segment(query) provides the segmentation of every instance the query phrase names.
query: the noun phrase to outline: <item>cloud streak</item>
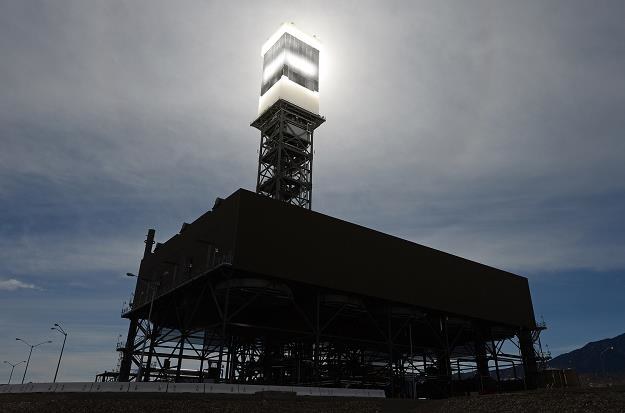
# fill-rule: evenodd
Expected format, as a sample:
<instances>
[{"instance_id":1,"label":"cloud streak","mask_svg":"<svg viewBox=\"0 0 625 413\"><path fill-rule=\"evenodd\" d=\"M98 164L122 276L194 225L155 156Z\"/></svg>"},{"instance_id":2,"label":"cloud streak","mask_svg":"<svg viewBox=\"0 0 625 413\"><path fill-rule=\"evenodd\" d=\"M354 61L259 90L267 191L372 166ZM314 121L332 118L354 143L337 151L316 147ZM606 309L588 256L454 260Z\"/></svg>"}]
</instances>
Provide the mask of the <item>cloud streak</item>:
<instances>
[{"instance_id":1,"label":"cloud streak","mask_svg":"<svg viewBox=\"0 0 625 413\"><path fill-rule=\"evenodd\" d=\"M0 279L0 291L15 291L21 289L41 289L33 284L23 282L14 278L8 279Z\"/></svg>"}]
</instances>

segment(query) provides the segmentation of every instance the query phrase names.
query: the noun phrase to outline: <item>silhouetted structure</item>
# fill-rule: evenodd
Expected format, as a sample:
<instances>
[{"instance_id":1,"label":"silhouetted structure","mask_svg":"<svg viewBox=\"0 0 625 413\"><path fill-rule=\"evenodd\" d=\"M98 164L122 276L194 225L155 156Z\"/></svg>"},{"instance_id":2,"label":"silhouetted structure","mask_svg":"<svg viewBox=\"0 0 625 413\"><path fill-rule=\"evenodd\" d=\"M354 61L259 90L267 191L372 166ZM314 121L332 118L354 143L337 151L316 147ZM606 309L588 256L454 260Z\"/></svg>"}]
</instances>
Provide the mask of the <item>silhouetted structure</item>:
<instances>
[{"instance_id":1,"label":"silhouetted structure","mask_svg":"<svg viewBox=\"0 0 625 413\"><path fill-rule=\"evenodd\" d=\"M180 233L151 251L154 233L150 231L132 305L122 315L131 321L119 377L121 381L134 379L132 366L140 366L144 346L142 380L209 381L295 385L370 387L385 388L393 395L444 395L452 391L487 389L505 385L533 387L537 363L534 346L536 327L527 280L522 277L240 189L191 224L183 224ZM508 380L499 384L490 378L489 367L519 369L516 384ZM520 348L518 355L502 352L502 343L511 340Z\"/></svg>"},{"instance_id":2,"label":"silhouetted structure","mask_svg":"<svg viewBox=\"0 0 625 413\"><path fill-rule=\"evenodd\" d=\"M321 117L298 107L285 100L280 99L251 124L261 131L258 174L256 192L282 201L306 208L311 210L312 193L313 131L326 120Z\"/></svg>"},{"instance_id":3,"label":"silhouetted structure","mask_svg":"<svg viewBox=\"0 0 625 413\"><path fill-rule=\"evenodd\" d=\"M319 115L319 52L320 44L316 38L306 35L291 24L284 24L268 40L262 47L263 63L263 72L258 117L251 125L260 130L261 134L256 192L282 201L306 208L311 210L313 151L313 131L326 120Z\"/></svg>"},{"instance_id":4,"label":"silhouetted structure","mask_svg":"<svg viewBox=\"0 0 625 413\"><path fill-rule=\"evenodd\" d=\"M218 198L214 207L191 224L184 224L178 234L153 249L155 231L149 229L133 300L121 315L131 321L126 342L119 345L121 357L119 380L208 381L238 383L343 387L384 388L389 396L416 397L440 397L459 392L535 387L538 367L535 346L543 326L536 326L527 279L519 276L311 211L313 131L325 121L318 113L318 73L319 51L315 40L286 24L263 46L264 66L258 118L251 124L262 132L256 193L240 189L224 200ZM518 351L509 354L502 345L511 341ZM513 378L500 377L501 368L513 370Z\"/></svg>"}]
</instances>

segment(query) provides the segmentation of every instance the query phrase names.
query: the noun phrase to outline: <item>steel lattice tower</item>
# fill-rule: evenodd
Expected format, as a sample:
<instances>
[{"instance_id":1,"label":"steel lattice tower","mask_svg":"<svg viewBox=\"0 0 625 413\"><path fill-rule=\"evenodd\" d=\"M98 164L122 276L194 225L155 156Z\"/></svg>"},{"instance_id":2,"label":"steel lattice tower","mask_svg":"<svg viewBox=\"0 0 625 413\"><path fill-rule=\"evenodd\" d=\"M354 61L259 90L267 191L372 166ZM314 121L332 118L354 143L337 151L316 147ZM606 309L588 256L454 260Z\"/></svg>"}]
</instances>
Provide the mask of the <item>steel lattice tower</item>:
<instances>
[{"instance_id":1,"label":"steel lattice tower","mask_svg":"<svg viewBox=\"0 0 625 413\"><path fill-rule=\"evenodd\" d=\"M325 120L318 112L319 70L319 43L316 38L306 35L290 24L284 24L269 39L262 48L263 64L263 75L259 105L259 116L251 125L261 131L256 190L257 193L311 210L313 151L313 133Z\"/></svg>"},{"instance_id":2,"label":"steel lattice tower","mask_svg":"<svg viewBox=\"0 0 625 413\"><path fill-rule=\"evenodd\" d=\"M284 100L278 100L251 125L261 131L256 192L289 203L306 208L311 210L312 186L313 148L313 134L315 129L325 121L323 117L307 111Z\"/></svg>"}]
</instances>

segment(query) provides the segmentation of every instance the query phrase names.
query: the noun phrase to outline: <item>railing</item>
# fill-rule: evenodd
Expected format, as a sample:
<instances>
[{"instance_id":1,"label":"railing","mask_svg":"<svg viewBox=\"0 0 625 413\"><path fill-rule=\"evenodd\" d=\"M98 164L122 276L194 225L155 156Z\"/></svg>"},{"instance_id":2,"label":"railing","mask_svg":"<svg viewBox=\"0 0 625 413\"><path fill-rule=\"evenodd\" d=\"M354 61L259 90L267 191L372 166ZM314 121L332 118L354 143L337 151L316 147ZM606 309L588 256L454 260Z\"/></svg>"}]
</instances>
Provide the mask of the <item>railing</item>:
<instances>
[{"instance_id":1,"label":"railing","mask_svg":"<svg viewBox=\"0 0 625 413\"><path fill-rule=\"evenodd\" d=\"M157 296L202 276L213 270L221 265L231 265L233 260L233 254L230 252L222 252L216 248L211 250L207 259L206 266L201 270L194 272L194 267L178 267L178 271L175 272L175 276L170 274L166 276L161 276L157 284L156 280L146 280L148 285L138 290L139 295L131 298L130 304L126 304L122 311L122 315L127 313L134 308L144 305L150 301L153 293ZM156 291L152 290L156 287ZM141 282L141 277L138 282Z\"/></svg>"},{"instance_id":2,"label":"railing","mask_svg":"<svg viewBox=\"0 0 625 413\"><path fill-rule=\"evenodd\" d=\"M220 265L225 264L232 264L232 252L222 252L217 249L215 249L212 253L208 263L206 271L209 271Z\"/></svg>"},{"instance_id":3,"label":"railing","mask_svg":"<svg viewBox=\"0 0 625 413\"><path fill-rule=\"evenodd\" d=\"M128 313L132 310L134 302L134 293L131 293L131 295L128 301L124 301L122 304L121 314L122 316Z\"/></svg>"},{"instance_id":4,"label":"railing","mask_svg":"<svg viewBox=\"0 0 625 413\"><path fill-rule=\"evenodd\" d=\"M117 343L116 346L116 350L119 351L124 350L126 345L125 341L120 339Z\"/></svg>"},{"instance_id":5,"label":"railing","mask_svg":"<svg viewBox=\"0 0 625 413\"><path fill-rule=\"evenodd\" d=\"M539 354L538 354L540 358L546 361L546 360L550 360L552 357L551 352L549 351L542 351L544 352L539 352Z\"/></svg>"}]
</instances>

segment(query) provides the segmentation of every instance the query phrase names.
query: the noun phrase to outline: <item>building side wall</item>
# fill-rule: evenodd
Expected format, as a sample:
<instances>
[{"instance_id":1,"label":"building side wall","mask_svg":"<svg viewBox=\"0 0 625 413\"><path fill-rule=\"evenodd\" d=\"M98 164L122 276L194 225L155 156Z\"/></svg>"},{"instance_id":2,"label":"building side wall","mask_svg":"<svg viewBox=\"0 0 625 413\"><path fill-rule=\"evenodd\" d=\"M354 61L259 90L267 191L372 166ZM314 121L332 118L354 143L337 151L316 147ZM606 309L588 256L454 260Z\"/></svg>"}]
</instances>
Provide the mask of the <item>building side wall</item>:
<instances>
[{"instance_id":1,"label":"building side wall","mask_svg":"<svg viewBox=\"0 0 625 413\"><path fill-rule=\"evenodd\" d=\"M240 197L239 220L233 265L243 270L289 279L353 293L373 296L434 310L517 326L533 327L535 323L528 282L525 278L363 227L257 195L248 191L241 190L236 193Z\"/></svg>"}]
</instances>

